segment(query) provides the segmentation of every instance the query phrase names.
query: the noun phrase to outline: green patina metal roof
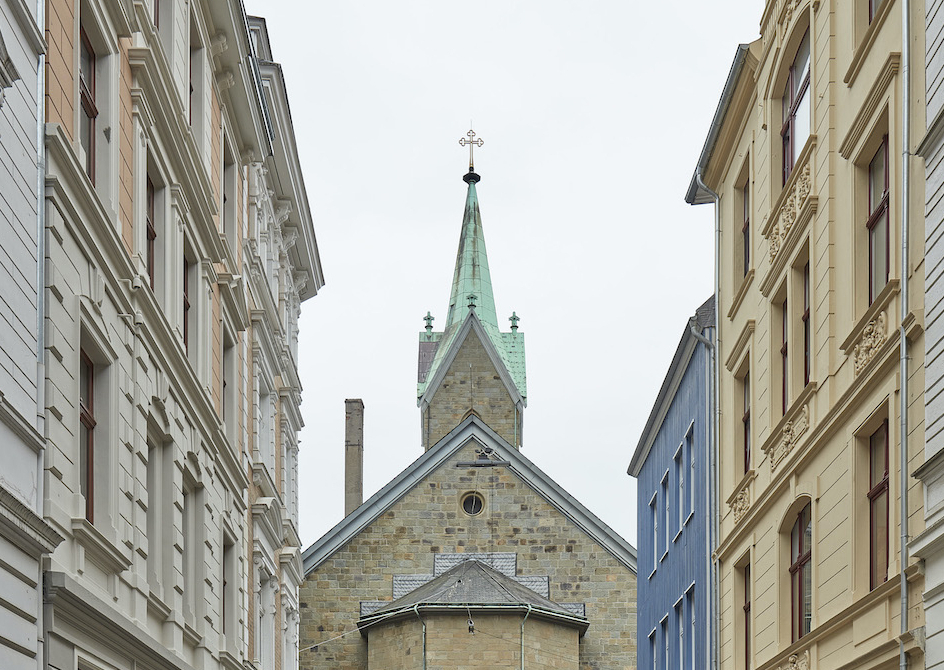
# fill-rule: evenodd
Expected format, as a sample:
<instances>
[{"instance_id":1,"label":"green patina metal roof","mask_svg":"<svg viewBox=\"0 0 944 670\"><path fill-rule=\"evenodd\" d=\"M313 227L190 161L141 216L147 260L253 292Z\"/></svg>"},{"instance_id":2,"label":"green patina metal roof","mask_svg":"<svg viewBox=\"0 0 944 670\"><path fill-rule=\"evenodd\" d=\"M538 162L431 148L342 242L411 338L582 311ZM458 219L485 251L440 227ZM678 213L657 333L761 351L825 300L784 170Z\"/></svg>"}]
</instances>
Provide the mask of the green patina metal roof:
<instances>
[{"instance_id":1,"label":"green patina metal roof","mask_svg":"<svg viewBox=\"0 0 944 670\"><path fill-rule=\"evenodd\" d=\"M497 352L523 399L527 397L526 388L524 334L517 330L517 315L513 316L512 332L500 332L491 282L483 229L475 185L481 179L473 171L462 177L468 184L468 189L446 322L443 331L432 332L431 320L427 320L427 330L419 334L420 345L417 396L421 398L452 346L470 311L474 311L490 342Z\"/></svg>"}]
</instances>

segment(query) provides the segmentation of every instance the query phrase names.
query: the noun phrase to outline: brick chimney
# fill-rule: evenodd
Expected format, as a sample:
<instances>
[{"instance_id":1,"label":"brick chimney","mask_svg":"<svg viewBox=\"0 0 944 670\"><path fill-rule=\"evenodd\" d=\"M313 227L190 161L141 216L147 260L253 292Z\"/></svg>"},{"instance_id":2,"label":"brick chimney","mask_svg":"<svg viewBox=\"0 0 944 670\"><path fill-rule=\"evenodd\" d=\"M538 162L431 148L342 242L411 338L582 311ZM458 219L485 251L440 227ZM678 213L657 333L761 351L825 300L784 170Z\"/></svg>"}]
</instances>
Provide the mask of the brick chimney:
<instances>
[{"instance_id":1,"label":"brick chimney","mask_svg":"<svg viewBox=\"0 0 944 670\"><path fill-rule=\"evenodd\" d=\"M345 404L345 518L363 503L363 435L364 405L362 399L346 399Z\"/></svg>"}]
</instances>

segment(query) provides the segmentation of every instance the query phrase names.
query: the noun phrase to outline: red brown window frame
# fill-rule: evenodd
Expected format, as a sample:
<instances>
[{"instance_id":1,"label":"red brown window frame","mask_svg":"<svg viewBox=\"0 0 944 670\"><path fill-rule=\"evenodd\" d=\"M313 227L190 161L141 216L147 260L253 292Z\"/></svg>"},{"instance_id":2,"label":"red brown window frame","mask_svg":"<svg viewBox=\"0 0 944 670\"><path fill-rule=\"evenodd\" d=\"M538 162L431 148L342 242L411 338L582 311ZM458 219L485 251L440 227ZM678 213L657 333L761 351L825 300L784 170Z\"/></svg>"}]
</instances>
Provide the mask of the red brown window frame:
<instances>
[{"instance_id":1,"label":"red brown window frame","mask_svg":"<svg viewBox=\"0 0 944 670\"><path fill-rule=\"evenodd\" d=\"M79 85L80 93L81 113L85 115L89 123L88 149L85 168L88 176L93 185L95 184L95 164L96 160L95 143L95 122L98 115L96 100L96 78L97 56L84 28L80 26L80 35L81 49L88 54L90 63L88 75L91 81L86 81L82 74L82 68L80 67Z\"/></svg>"},{"instance_id":2,"label":"red brown window frame","mask_svg":"<svg viewBox=\"0 0 944 670\"><path fill-rule=\"evenodd\" d=\"M888 556L889 492L889 446L888 423L887 418L882 424L869 438L869 455L870 489L868 493L870 512L869 534L870 574L870 590L887 581ZM884 566L876 565L876 539L874 535L874 521L876 513L884 514L886 534L884 557ZM883 438L884 470L883 476L877 481L872 481L874 466L872 459L874 455L873 442L880 432L884 433ZM879 510L877 499L884 493L885 495L884 510ZM880 582L875 579L877 568L882 568L881 573L883 577Z\"/></svg>"},{"instance_id":3,"label":"red brown window frame","mask_svg":"<svg viewBox=\"0 0 944 670\"><path fill-rule=\"evenodd\" d=\"M873 293L873 275L874 271L873 252L873 240L872 231L880 220L885 217L885 279L883 286L887 284L888 280L890 261L890 231L891 223L889 215L889 169L888 136L884 135L881 144L875 155L882 151L884 166L884 177L883 194L875 208L870 212L867 224L869 239L869 274L868 278L869 290L869 304L871 305L877 295ZM869 164L868 185L868 201L870 208L873 201L871 170L871 165L875 157L874 155Z\"/></svg>"},{"instance_id":4,"label":"red brown window frame","mask_svg":"<svg viewBox=\"0 0 944 670\"><path fill-rule=\"evenodd\" d=\"M786 298L784 298L781 308L782 336L780 351L782 362L781 368L782 374L782 414L786 414L789 401L789 369L788 346L788 329L789 325L788 310L788 303Z\"/></svg>"},{"instance_id":5,"label":"red brown window frame","mask_svg":"<svg viewBox=\"0 0 944 670\"><path fill-rule=\"evenodd\" d=\"M153 21L155 29L160 27L160 4L161 0L153 0Z\"/></svg>"},{"instance_id":6,"label":"red brown window frame","mask_svg":"<svg viewBox=\"0 0 944 670\"><path fill-rule=\"evenodd\" d=\"M793 63L790 68L784 90L784 98L783 102L784 118L781 132L783 149L782 162L783 184L785 185L794 167L794 154L796 115L799 104L803 99L808 90L810 81L810 67L806 72L802 81L796 87L796 80L797 76L795 54ZM800 45L808 38L809 29L799 43Z\"/></svg>"},{"instance_id":7,"label":"red brown window frame","mask_svg":"<svg viewBox=\"0 0 944 670\"><path fill-rule=\"evenodd\" d=\"M751 566L748 562L743 568L744 588L743 621L744 647L744 665L745 669L750 668L751 642Z\"/></svg>"},{"instance_id":8,"label":"red brown window frame","mask_svg":"<svg viewBox=\"0 0 944 670\"><path fill-rule=\"evenodd\" d=\"M744 185L742 193L743 209L742 237L743 251L743 275L746 276L750 268L750 180Z\"/></svg>"},{"instance_id":9,"label":"red brown window frame","mask_svg":"<svg viewBox=\"0 0 944 670\"><path fill-rule=\"evenodd\" d=\"M804 266L803 271L803 288L804 310L801 316L801 320L803 325L804 369L804 387L809 383L811 370L811 332L810 309L810 266L808 261Z\"/></svg>"},{"instance_id":10,"label":"red brown window frame","mask_svg":"<svg viewBox=\"0 0 944 670\"><path fill-rule=\"evenodd\" d=\"M750 384L750 371L748 370L742 379L743 397L743 413L742 417L743 431L743 465L745 474L750 470L751 464L751 415Z\"/></svg>"},{"instance_id":11,"label":"red brown window frame","mask_svg":"<svg viewBox=\"0 0 944 670\"><path fill-rule=\"evenodd\" d=\"M86 381L86 388L80 389L79 400L79 419L85 430L85 442L78 447L83 451L80 455L80 463L83 457L86 463L85 480L81 482L81 486L84 490L86 503L85 518L90 523L94 523L94 430L97 424L94 413L94 364L83 348L80 352L80 365L82 369L79 374L80 384L83 377Z\"/></svg>"},{"instance_id":12,"label":"red brown window frame","mask_svg":"<svg viewBox=\"0 0 944 670\"><path fill-rule=\"evenodd\" d=\"M155 223L155 189L154 184L150 176L147 176L146 185L146 235L147 243L146 247L147 267L151 289L153 290L155 286L155 276L156 272L155 259L155 245L157 234Z\"/></svg>"},{"instance_id":13,"label":"red brown window frame","mask_svg":"<svg viewBox=\"0 0 944 670\"><path fill-rule=\"evenodd\" d=\"M807 613L804 604L803 584L805 575L811 570L811 548L805 545L805 531L807 526L811 524L811 506L808 502L805 507L799 512L790 536L791 564L789 570L791 577L791 625L792 641L796 641L809 632L805 630L804 620ZM810 615L812 609L810 604Z\"/></svg>"},{"instance_id":14,"label":"red brown window frame","mask_svg":"<svg viewBox=\"0 0 944 670\"><path fill-rule=\"evenodd\" d=\"M191 304L189 298L189 280L190 270L191 266L185 255L183 265L183 293L182 297L183 309L183 341L185 349L189 354L189 313L191 308Z\"/></svg>"}]
</instances>

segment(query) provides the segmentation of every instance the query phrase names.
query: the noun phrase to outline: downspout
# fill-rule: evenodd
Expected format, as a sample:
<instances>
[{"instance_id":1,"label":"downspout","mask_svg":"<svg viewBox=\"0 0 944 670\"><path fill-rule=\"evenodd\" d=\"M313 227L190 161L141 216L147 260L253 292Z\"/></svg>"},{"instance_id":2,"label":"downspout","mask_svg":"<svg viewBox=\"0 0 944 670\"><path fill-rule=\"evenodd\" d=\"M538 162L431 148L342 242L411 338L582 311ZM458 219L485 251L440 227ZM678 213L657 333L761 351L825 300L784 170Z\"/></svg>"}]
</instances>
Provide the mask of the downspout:
<instances>
[{"instance_id":1,"label":"downspout","mask_svg":"<svg viewBox=\"0 0 944 670\"><path fill-rule=\"evenodd\" d=\"M715 316L713 328L715 343L708 342L711 359L710 372L711 382L708 402L714 418L710 425L711 437L711 444L708 450L709 474L706 516L707 523L706 530L709 561L707 572L708 579L706 586L710 586L710 597L707 601L708 607L708 621L717 622L716 615L719 611L717 576L717 559L713 552L714 540L718 535L718 515L711 513L714 509L714 498L718 489L718 476L715 452L720 442L720 406L718 402L719 388L719 378L717 348L719 343L720 263L721 230L720 209L720 195L707 186L702 179L702 166L699 164L695 174L696 184L714 200L715 237L714 242L714 288ZM717 668L718 628L716 622L711 628L711 640L707 646L708 668ZM704 338L696 336L700 342Z\"/></svg>"},{"instance_id":2,"label":"downspout","mask_svg":"<svg viewBox=\"0 0 944 670\"><path fill-rule=\"evenodd\" d=\"M413 606L414 613L421 623L422 625L423 636L422 643L422 652L423 670L427 670L427 650L426 646L427 638L427 628L426 623L419 614L418 609L418 603Z\"/></svg>"},{"instance_id":3,"label":"downspout","mask_svg":"<svg viewBox=\"0 0 944 670\"><path fill-rule=\"evenodd\" d=\"M521 623L520 642L520 670L524 670L525 665L524 656L525 647L524 642L524 629L525 623L530 615L532 610L532 605L528 603L528 610L523 619Z\"/></svg>"},{"instance_id":4,"label":"downspout","mask_svg":"<svg viewBox=\"0 0 944 670\"><path fill-rule=\"evenodd\" d=\"M910 217L910 123L911 108L910 53L910 0L902 0L902 130L901 229L902 275L900 299L901 303L900 344L899 348L900 356L900 408L900 512L901 516L900 561L900 596L901 602L899 648L899 662L901 670L907 670L908 660L905 650L905 636L908 632L908 590L906 572L908 559L908 346L905 322L909 312L909 239Z\"/></svg>"},{"instance_id":5,"label":"downspout","mask_svg":"<svg viewBox=\"0 0 944 670\"><path fill-rule=\"evenodd\" d=\"M37 259L36 274L37 306L36 384L37 390L36 427L41 439L37 459L36 512L40 518L44 518L45 433L45 310L45 190L46 159L45 142L45 50L37 56L36 113L36 187L37 208L36 237L37 241L36 254ZM48 624L47 607L44 595L45 577L40 573L37 589L38 616L42 618L37 627L42 637L37 642L38 667L44 668L46 664L46 646L48 639ZM36 0L36 26L45 33L45 0ZM39 569L42 573L42 562Z\"/></svg>"}]
</instances>

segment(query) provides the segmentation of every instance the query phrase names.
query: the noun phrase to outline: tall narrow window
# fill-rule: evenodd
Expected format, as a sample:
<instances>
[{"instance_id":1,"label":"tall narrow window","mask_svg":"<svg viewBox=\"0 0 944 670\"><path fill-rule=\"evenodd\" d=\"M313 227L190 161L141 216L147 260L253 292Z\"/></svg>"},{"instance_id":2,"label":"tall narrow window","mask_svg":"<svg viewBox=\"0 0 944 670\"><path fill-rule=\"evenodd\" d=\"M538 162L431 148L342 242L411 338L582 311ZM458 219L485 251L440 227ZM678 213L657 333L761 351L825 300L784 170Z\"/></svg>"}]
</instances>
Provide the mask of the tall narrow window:
<instances>
[{"instance_id":1,"label":"tall narrow window","mask_svg":"<svg viewBox=\"0 0 944 670\"><path fill-rule=\"evenodd\" d=\"M94 502L95 480L94 453L96 420L94 412L95 370L94 364L84 350L80 350L79 377L79 420L80 426L79 463L80 491L85 499L85 518L90 523L94 523Z\"/></svg>"},{"instance_id":2,"label":"tall narrow window","mask_svg":"<svg viewBox=\"0 0 944 670\"><path fill-rule=\"evenodd\" d=\"M748 180L745 184L742 191L743 214L742 231L743 259L743 274L746 276L750 269L750 181Z\"/></svg>"},{"instance_id":3,"label":"tall narrow window","mask_svg":"<svg viewBox=\"0 0 944 670\"><path fill-rule=\"evenodd\" d=\"M652 661L651 666L653 670L658 670L657 655L656 630L653 630L649 636L649 646L651 658Z\"/></svg>"},{"instance_id":4,"label":"tall narrow window","mask_svg":"<svg viewBox=\"0 0 944 670\"><path fill-rule=\"evenodd\" d=\"M150 176L147 176L146 183L146 245L147 267L151 289L154 290L155 286L156 264L155 248L157 236L157 231L155 221L155 186Z\"/></svg>"},{"instance_id":5,"label":"tall narrow window","mask_svg":"<svg viewBox=\"0 0 944 670\"><path fill-rule=\"evenodd\" d=\"M153 21L155 29L160 27L160 4L161 0L153 0Z\"/></svg>"},{"instance_id":6,"label":"tall narrow window","mask_svg":"<svg viewBox=\"0 0 944 670\"><path fill-rule=\"evenodd\" d=\"M742 403L743 409L742 420L743 466L743 472L746 474L751 468L751 402L750 371L748 370L744 375L742 379L742 386L743 396Z\"/></svg>"},{"instance_id":7,"label":"tall narrow window","mask_svg":"<svg viewBox=\"0 0 944 670\"><path fill-rule=\"evenodd\" d=\"M889 483L888 460L888 423L886 419L882 424L869 438L870 462L870 488L868 494L870 510L870 588L873 589L887 581L888 561L888 530L889 498L888 493Z\"/></svg>"},{"instance_id":8,"label":"tall narrow window","mask_svg":"<svg viewBox=\"0 0 944 670\"><path fill-rule=\"evenodd\" d=\"M164 509L163 482L164 478L163 461L163 448L161 444L149 438L147 442L148 452L147 473L147 483L148 503L146 521L148 545L147 567L148 571L148 580L152 593L159 593L163 575L163 547Z\"/></svg>"},{"instance_id":9,"label":"tall narrow window","mask_svg":"<svg viewBox=\"0 0 944 670\"><path fill-rule=\"evenodd\" d=\"M869 6L869 23L871 24L876 14L883 3L884 0L869 0L868 4Z\"/></svg>"},{"instance_id":10,"label":"tall narrow window","mask_svg":"<svg viewBox=\"0 0 944 670\"><path fill-rule=\"evenodd\" d=\"M696 648L695 641L696 621L695 598L695 587L693 584L688 590L685 595L690 620L689 635L689 644L692 670L696 667Z\"/></svg>"},{"instance_id":11,"label":"tall narrow window","mask_svg":"<svg viewBox=\"0 0 944 670\"><path fill-rule=\"evenodd\" d=\"M684 444L680 444L674 458L674 467L677 486L673 492L676 504L677 524L678 531L680 532L685 521L685 505L687 501L685 490L685 472L687 464L684 463Z\"/></svg>"},{"instance_id":12,"label":"tall narrow window","mask_svg":"<svg viewBox=\"0 0 944 670\"><path fill-rule=\"evenodd\" d=\"M189 354L189 332L191 303L189 296L189 281L192 265L185 256L183 266L183 292L182 296L183 316L183 341L185 349Z\"/></svg>"},{"instance_id":13,"label":"tall narrow window","mask_svg":"<svg viewBox=\"0 0 944 670\"><path fill-rule=\"evenodd\" d=\"M811 507L808 503L798 515L791 532L791 564L789 570L791 577L792 641L796 641L811 630L811 593L812 589L811 558L812 527L811 514Z\"/></svg>"},{"instance_id":14,"label":"tall narrow window","mask_svg":"<svg viewBox=\"0 0 944 670\"><path fill-rule=\"evenodd\" d=\"M675 606L675 617L678 635L678 652L677 667L683 670L688 667L685 662L685 653L687 636L685 634L684 602L680 599Z\"/></svg>"},{"instance_id":15,"label":"tall narrow window","mask_svg":"<svg viewBox=\"0 0 944 670\"><path fill-rule=\"evenodd\" d=\"M662 667L666 670L670 670L670 664L669 653L670 645L668 633L668 619L667 617L661 621L661 629L663 641L663 662Z\"/></svg>"},{"instance_id":16,"label":"tall narrow window","mask_svg":"<svg viewBox=\"0 0 944 670\"><path fill-rule=\"evenodd\" d=\"M871 304L888 282L889 268L889 210L888 153L887 136L885 136L878 150L869 164L869 216L867 224L869 240L869 304Z\"/></svg>"},{"instance_id":17,"label":"tall narrow window","mask_svg":"<svg viewBox=\"0 0 944 670\"><path fill-rule=\"evenodd\" d=\"M810 310L810 267L808 261L803 268L803 291L804 309L801 318L803 328L804 372L804 387L810 382L811 358L811 333Z\"/></svg>"},{"instance_id":18,"label":"tall narrow window","mask_svg":"<svg viewBox=\"0 0 944 670\"><path fill-rule=\"evenodd\" d=\"M224 636L232 635L236 631L235 620L235 607L236 603L235 592L236 581L234 576L236 570L235 543L228 535L224 535L223 544L222 563L221 567L222 573L221 578L222 582L221 595L221 631ZM232 646L228 643L227 648Z\"/></svg>"},{"instance_id":19,"label":"tall narrow window","mask_svg":"<svg viewBox=\"0 0 944 670\"><path fill-rule=\"evenodd\" d=\"M783 124L781 133L783 146L782 161L783 183L786 184L795 164L799 151L803 148L810 133L810 42L809 31L807 31L799 46L794 60L790 68L782 98L782 112Z\"/></svg>"},{"instance_id":20,"label":"tall narrow window","mask_svg":"<svg viewBox=\"0 0 944 670\"><path fill-rule=\"evenodd\" d=\"M657 494L654 494L650 502L650 510L652 533L652 545L653 549L652 554L653 561L652 568L653 573L657 569L659 558L659 538L658 499Z\"/></svg>"},{"instance_id":21,"label":"tall narrow window","mask_svg":"<svg viewBox=\"0 0 944 670\"><path fill-rule=\"evenodd\" d=\"M97 56L84 28L80 28L79 79L81 109L80 114L80 144L84 154L85 170L92 183L95 184L95 129L98 112L96 101L96 78Z\"/></svg>"},{"instance_id":22,"label":"tall narrow window","mask_svg":"<svg viewBox=\"0 0 944 670\"><path fill-rule=\"evenodd\" d=\"M789 401L789 371L788 348L788 328L789 324L788 307L787 299L785 297L781 307L781 343L780 352L781 356L782 396L782 414L786 414Z\"/></svg>"},{"instance_id":23,"label":"tall narrow window","mask_svg":"<svg viewBox=\"0 0 944 670\"><path fill-rule=\"evenodd\" d=\"M745 670L750 669L751 647L751 602L752 598L751 589L751 567L749 563L743 567L744 590L743 615L744 656L744 664Z\"/></svg>"},{"instance_id":24,"label":"tall narrow window","mask_svg":"<svg viewBox=\"0 0 944 670\"><path fill-rule=\"evenodd\" d=\"M688 428L685 438L685 443L689 466L689 475L688 479L689 483L688 493L689 491L688 512L692 515L695 510L696 480L695 476L696 462L696 455L694 447L693 436L694 427L693 425Z\"/></svg>"},{"instance_id":25,"label":"tall narrow window","mask_svg":"<svg viewBox=\"0 0 944 670\"><path fill-rule=\"evenodd\" d=\"M662 538L663 542L662 550L664 555L668 552L669 544L669 533L670 505L668 476L668 472L667 472L662 481L662 494L664 502L664 513L663 517L664 521L663 536Z\"/></svg>"}]
</instances>

